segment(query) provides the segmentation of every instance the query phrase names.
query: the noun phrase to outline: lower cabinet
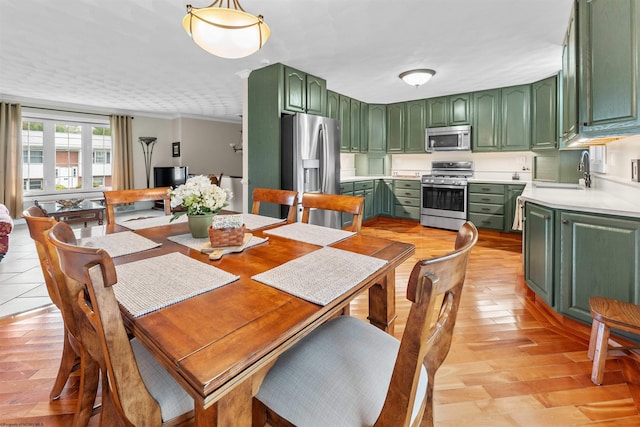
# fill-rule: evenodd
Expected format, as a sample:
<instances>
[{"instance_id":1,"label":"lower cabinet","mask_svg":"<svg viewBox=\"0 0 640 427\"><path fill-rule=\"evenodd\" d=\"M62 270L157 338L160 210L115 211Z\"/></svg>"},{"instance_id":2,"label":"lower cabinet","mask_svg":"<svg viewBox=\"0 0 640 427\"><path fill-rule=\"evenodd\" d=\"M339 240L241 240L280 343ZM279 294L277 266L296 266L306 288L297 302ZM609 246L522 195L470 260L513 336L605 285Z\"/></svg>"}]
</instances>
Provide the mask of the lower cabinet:
<instances>
[{"instance_id":1,"label":"lower cabinet","mask_svg":"<svg viewBox=\"0 0 640 427\"><path fill-rule=\"evenodd\" d=\"M394 200L394 217L416 220L420 220L420 212L421 184L420 180L394 180L393 186Z\"/></svg>"},{"instance_id":2,"label":"lower cabinet","mask_svg":"<svg viewBox=\"0 0 640 427\"><path fill-rule=\"evenodd\" d=\"M354 195L354 182L340 182L340 193L344 195ZM341 213L341 222L342 228L351 227L353 223L353 215L349 214Z\"/></svg>"},{"instance_id":3,"label":"lower cabinet","mask_svg":"<svg viewBox=\"0 0 640 427\"><path fill-rule=\"evenodd\" d=\"M393 216L394 206L393 180L387 179L375 181L375 195L376 215L389 216Z\"/></svg>"},{"instance_id":4,"label":"lower cabinet","mask_svg":"<svg viewBox=\"0 0 640 427\"><path fill-rule=\"evenodd\" d=\"M550 306L554 307L554 294L553 290L554 270L554 210L530 203L525 203L523 227L524 233L523 247L524 275L527 285Z\"/></svg>"},{"instance_id":5,"label":"lower cabinet","mask_svg":"<svg viewBox=\"0 0 640 427\"><path fill-rule=\"evenodd\" d=\"M524 191L525 184L519 184L469 183L468 192L468 219L472 222L479 228L508 232L513 231L512 229L515 213L515 206L517 197Z\"/></svg>"},{"instance_id":6,"label":"lower cabinet","mask_svg":"<svg viewBox=\"0 0 640 427\"><path fill-rule=\"evenodd\" d=\"M354 186L353 195L362 197L365 199L364 204L364 209L363 220L366 220L375 216L374 180L368 180L366 181L357 181L353 183Z\"/></svg>"}]
</instances>

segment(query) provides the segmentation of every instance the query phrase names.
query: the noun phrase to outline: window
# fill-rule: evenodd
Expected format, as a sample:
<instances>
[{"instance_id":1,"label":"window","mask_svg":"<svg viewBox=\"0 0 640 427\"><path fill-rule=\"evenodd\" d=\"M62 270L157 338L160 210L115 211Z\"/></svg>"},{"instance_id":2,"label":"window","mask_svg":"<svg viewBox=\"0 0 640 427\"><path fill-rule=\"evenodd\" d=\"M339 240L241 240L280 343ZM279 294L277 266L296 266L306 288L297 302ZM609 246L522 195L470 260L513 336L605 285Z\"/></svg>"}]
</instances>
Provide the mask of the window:
<instances>
[{"instance_id":1,"label":"window","mask_svg":"<svg viewBox=\"0 0 640 427\"><path fill-rule=\"evenodd\" d=\"M109 189L111 185L111 156L112 152L111 129L107 123L88 123L62 120L51 117L23 118L22 132L23 148L23 188L26 195L65 193L81 191L92 191L96 189Z\"/></svg>"}]
</instances>

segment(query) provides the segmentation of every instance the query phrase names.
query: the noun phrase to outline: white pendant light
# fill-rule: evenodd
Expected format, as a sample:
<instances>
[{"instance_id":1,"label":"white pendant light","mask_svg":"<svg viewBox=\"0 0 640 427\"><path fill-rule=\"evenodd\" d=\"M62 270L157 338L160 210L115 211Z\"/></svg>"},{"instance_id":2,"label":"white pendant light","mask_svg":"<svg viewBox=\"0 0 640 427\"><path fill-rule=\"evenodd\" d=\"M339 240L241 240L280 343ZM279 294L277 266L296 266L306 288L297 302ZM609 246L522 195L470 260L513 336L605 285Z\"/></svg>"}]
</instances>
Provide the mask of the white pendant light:
<instances>
[{"instance_id":1,"label":"white pendant light","mask_svg":"<svg viewBox=\"0 0 640 427\"><path fill-rule=\"evenodd\" d=\"M233 59L245 57L258 51L266 42L270 35L270 30L260 14L256 16L244 11L237 0L226 0L226 7L222 7L225 0L217 0L205 8L196 8L191 5L187 5L187 14L183 19L182 23L185 30L197 45L212 54L220 57Z\"/></svg>"},{"instance_id":2,"label":"white pendant light","mask_svg":"<svg viewBox=\"0 0 640 427\"><path fill-rule=\"evenodd\" d=\"M428 82L435 74L435 71L431 69L417 69L400 73L399 77L408 84L417 87Z\"/></svg>"}]
</instances>

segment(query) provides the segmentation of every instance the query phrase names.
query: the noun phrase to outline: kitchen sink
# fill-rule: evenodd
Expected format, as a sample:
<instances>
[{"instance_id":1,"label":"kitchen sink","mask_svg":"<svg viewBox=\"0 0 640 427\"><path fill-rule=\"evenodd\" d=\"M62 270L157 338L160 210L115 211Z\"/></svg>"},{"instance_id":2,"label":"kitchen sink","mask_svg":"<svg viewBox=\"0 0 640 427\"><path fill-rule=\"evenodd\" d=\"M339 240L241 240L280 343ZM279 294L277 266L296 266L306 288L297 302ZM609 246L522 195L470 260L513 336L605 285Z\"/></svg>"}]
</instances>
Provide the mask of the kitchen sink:
<instances>
[{"instance_id":1,"label":"kitchen sink","mask_svg":"<svg viewBox=\"0 0 640 427\"><path fill-rule=\"evenodd\" d=\"M566 183L544 182L533 182L534 188L549 189L556 189L561 190L559 189L576 190L583 190L586 188L578 184Z\"/></svg>"}]
</instances>

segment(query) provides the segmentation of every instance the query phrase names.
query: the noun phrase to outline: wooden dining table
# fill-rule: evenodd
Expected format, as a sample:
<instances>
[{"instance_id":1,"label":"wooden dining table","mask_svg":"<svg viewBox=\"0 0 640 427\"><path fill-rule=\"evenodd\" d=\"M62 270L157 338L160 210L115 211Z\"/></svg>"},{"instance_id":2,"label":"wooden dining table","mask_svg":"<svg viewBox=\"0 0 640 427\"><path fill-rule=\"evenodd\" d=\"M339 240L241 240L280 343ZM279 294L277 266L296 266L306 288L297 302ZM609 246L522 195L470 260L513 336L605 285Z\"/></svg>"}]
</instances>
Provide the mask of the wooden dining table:
<instances>
[{"instance_id":1,"label":"wooden dining table","mask_svg":"<svg viewBox=\"0 0 640 427\"><path fill-rule=\"evenodd\" d=\"M369 322L392 334L395 320L395 268L414 253L415 247L410 244L357 234L329 246L385 260L386 264L326 305L319 305L251 279L256 275L318 250L320 246L264 233L268 228L251 232L257 237L269 237L267 242L246 249L239 253L228 254L215 261L210 261L207 254L170 240L174 236L189 233L188 225L184 222L133 231L137 234L162 244L157 248L114 258L114 264L120 265L173 252L178 252L238 276L239 280L136 318L123 309L122 313L126 327L154 356L193 398L196 426L250 426L252 421L252 399L259 389L262 380L279 355L327 320L344 312L350 301L364 291L369 291ZM121 225L110 225L106 233L129 230Z\"/></svg>"}]
</instances>

